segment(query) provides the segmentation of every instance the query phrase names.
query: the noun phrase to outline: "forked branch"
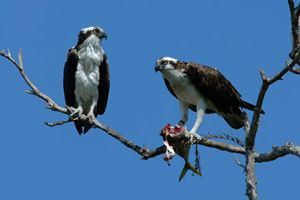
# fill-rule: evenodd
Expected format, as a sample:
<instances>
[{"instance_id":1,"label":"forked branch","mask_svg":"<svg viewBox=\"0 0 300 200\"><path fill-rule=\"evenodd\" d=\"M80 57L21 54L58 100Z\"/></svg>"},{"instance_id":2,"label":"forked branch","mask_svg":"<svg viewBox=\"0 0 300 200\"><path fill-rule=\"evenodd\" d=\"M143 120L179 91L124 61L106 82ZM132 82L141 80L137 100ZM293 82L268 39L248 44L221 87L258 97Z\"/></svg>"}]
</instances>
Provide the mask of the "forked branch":
<instances>
[{"instance_id":1,"label":"forked branch","mask_svg":"<svg viewBox=\"0 0 300 200\"><path fill-rule=\"evenodd\" d=\"M255 162L271 161L280 157L284 156L288 154L299 155L297 151L293 151L296 149L293 145L286 145L282 147L273 148L273 151L269 154L261 154L259 157L255 156L255 143L256 135L258 130L260 118L260 114L262 107L265 95L269 87L270 86L279 80L282 80L282 77L287 73L292 71L295 75L300 71L294 66L300 63L300 55L299 51L300 47L300 38L299 34L300 12L299 10L300 6L295 7L293 0L288 0L289 7L290 11L291 21L292 43L292 50L290 54L291 62L286 64L286 65L281 71L271 78L268 78L263 70L261 68L260 72L262 80L262 85L259 92L256 104L256 108L252 118L250 129L249 133L246 136L246 144L245 148L246 154L246 166L245 170L246 174L246 191L247 195L250 200L257 200L258 198L256 187Z\"/></svg>"}]
</instances>

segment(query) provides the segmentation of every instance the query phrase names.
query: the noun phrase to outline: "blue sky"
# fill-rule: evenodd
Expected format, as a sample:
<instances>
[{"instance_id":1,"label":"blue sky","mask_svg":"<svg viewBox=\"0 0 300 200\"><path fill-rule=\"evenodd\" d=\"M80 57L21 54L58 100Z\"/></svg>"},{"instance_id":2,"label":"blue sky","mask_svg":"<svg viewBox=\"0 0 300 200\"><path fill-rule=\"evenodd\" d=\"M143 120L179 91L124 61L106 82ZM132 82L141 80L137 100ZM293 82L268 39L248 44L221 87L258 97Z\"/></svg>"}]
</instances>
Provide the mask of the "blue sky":
<instances>
[{"instance_id":1,"label":"blue sky","mask_svg":"<svg viewBox=\"0 0 300 200\"><path fill-rule=\"evenodd\" d=\"M108 40L103 42L103 46L108 55L111 68L111 91L107 111L99 120L114 128L138 144L153 148L163 144L158 132L167 122L176 123L180 117L177 102L167 91L160 75L154 73L154 64L156 59L163 56L172 56L185 61L193 61L216 67L233 83L247 101L255 103L261 82L257 68L262 67L268 75L274 74L283 67L291 46L289 15L287 1L257 0L252 1L190 0L186 1L172 0L159 1L133 0L92 1L30 0L25 1L7 0L2 2L0 16L0 49L10 49L14 55L22 48L25 68L32 81L44 92L63 105L62 74L67 49L76 44L78 31L82 28L93 25L101 26L108 33ZM0 134L0 199L10 200L25 199L61 200L72 199L140 199L144 200L161 199L245 199L245 184L243 170L234 163L235 156L244 162L244 157L200 146L203 177L192 176L188 174L182 182L178 184L178 177L184 162L178 156L173 160L170 167L162 160L162 156L146 161L140 160L139 156L99 130L91 130L87 135L79 136L72 124L51 128L45 126L43 122L66 119L64 115L44 109L45 103L38 99L23 93L27 88L17 72L6 60L0 58L1 111L0 122L2 127ZM257 151L263 152L271 150L271 145L282 145L289 141L300 144L299 110L299 77L289 74L280 82L271 87L265 99L264 108L266 115L262 117L260 130L257 136ZM300 161L294 157L286 157L275 161L257 165L258 191L261 199L299 199ZM214 133L229 133L242 138L244 132L231 129L222 119L216 116L206 116L200 130L201 134ZM190 128L193 122L194 114L190 112Z\"/></svg>"}]
</instances>

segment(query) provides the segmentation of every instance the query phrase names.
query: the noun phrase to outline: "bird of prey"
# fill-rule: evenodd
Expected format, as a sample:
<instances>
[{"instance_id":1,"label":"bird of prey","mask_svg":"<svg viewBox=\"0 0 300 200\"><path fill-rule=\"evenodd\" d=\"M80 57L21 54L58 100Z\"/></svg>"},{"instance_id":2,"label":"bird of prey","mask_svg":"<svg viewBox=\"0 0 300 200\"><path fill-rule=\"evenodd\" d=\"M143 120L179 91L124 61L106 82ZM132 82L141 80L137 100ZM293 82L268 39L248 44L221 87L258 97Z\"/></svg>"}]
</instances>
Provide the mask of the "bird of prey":
<instances>
[{"instance_id":1,"label":"bird of prey","mask_svg":"<svg viewBox=\"0 0 300 200\"><path fill-rule=\"evenodd\" d=\"M214 68L195 63L185 62L169 57L163 57L156 61L155 71L161 72L165 83L170 93L178 99L181 113L181 118L177 125L184 126L188 119L188 108L196 112L196 120L193 127L189 132L193 135L200 137L196 133L202 121L204 114L216 113L224 118L224 119L232 128L237 129L244 127L247 117L246 113L243 110L243 108L254 110L255 106L241 99L241 96L231 83L223 76L221 72Z\"/></svg>"},{"instance_id":2,"label":"bird of prey","mask_svg":"<svg viewBox=\"0 0 300 200\"><path fill-rule=\"evenodd\" d=\"M77 45L69 49L64 68L64 75L63 80L65 100L67 106L71 108L72 112L70 116L72 118L78 118L74 122L77 130L79 134L85 133L92 127L91 122L96 118L98 114L101 115L105 112L109 94L110 81L109 76L109 70L108 59L104 51L101 46L101 43L104 38L107 39L107 36L103 29L99 27L88 27L83 29L79 32ZM82 115L86 116L86 119L83 119Z\"/></svg>"}]
</instances>

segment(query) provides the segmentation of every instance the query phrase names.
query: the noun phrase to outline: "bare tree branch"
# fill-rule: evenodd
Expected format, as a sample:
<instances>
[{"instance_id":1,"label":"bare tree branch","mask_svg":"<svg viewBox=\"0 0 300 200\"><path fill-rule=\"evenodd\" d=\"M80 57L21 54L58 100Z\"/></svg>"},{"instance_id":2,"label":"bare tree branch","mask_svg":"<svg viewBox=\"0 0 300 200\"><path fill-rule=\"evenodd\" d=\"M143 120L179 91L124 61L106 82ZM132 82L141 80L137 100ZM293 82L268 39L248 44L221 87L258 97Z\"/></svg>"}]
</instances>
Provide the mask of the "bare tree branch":
<instances>
[{"instance_id":1,"label":"bare tree branch","mask_svg":"<svg viewBox=\"0 0 300 200\"><path fill-rule=\"evenodd\" d=\"M291 59L295 59L295 56L297 52L297 48L298 50L300 46L300 31L299 33L300 22L299 18L300 14L300 5L299 3L297 7L295 7L294 2L294 0L288 0L289 9L290 13L291 28L292 38L292 50L290 54L289 54Z\"/></svg>"},{"instance_id":2,"label":"bare tree branch","mask_svg":"<svg viewBox=\"0 0 300 200\"><path fill-rule=\"evenodd\" d=\"M245 171L245 167L246 169L245 165L242 164L236 156L234 159L235 163Z\"/></svg>"},{"instance_id":3,"label":"bare tree branch","mask_svg":"<svg viewBox=\"0 0 300 200\"><path fill-rule=\"evenodd\" d=\"M288 0L288 2L290 13L291 28L292 38L292 48L293 50L298 48L299 46L300 39L298 33L298 19L299 11L295 10L294 0Z\"/></svg>"},{"instance_id":4,"label":"bare tree branch","mask_svg":"<svg viewBox=\"0 0 300 200\"><path fill-rule=\"evenodd\" d=\"M61 125L74 121L73 119L67 119L69 120L65 120L54 122L45 122L45 126L46 125L50 127L53 127Z\"/></svg>"},{"instance_id":5,"label":"bare tree branch","mask_svg":"<svg viewBox=\"0 0 300 200\"><path fill-rule=\"evenodd\" d=\"M283 157L287 155L294 155L298 157L300 157L300 146L295 145L291 143L286 143L288 144L279 147L275 146L271 149L273 150L267 153L262 153L257 155L255 159L255 161L259 163L264 162L268 162L273 161L279 158Z\"/></svg>"},{"instance_id":6,"label":"bare tree branch","mask_svg":"<svg viewBox=\"0 0 300 200\"><path fill-rule=\"evenodd\" d=\"M215 138L216 139L220 139L227 140L233 142L242 147L246 146L244 144L244 142L243 142L238 138L232 135L227 134L223 133L222 135L208 134L204 136L203 137L207 139Z\"/></svg>"},{"instance_id":7,"label":"bare tree branch","mask_svg":"<svg viewBox=\"0 0 300 200\"><path fill-rule=\"evenodd\" d=\"M54 111L56 111L67 114L71 114L70 113L66 108L61 107L57 104L49 97L38 90L38 89L30 80L26 74L24 70L23 65L22 52L20 51L18 55L18 63L13 59L9 50L8 51L6 54L4 51L0 51L0 55L3 57L4 57L9 60L9 61L15 65L19 71L22 77L29 87L32 89L31 94L32 94L44 100L50 108Z\"/></svg>"},{"instance_id":8,"label":"bare tree branch","mask_svg":"<svg viewBox=\"0 0 300 200\"><path fill-rule=\"evenodd\" d=\"M295 74L298 75L300 75L300 68L293 67L290 71Z\"/></svg>"},{"instance_id":9,"label":"bare tree branch","mask_svg":"<svg viewBox=\"0 0 300 200\"><path fill-rule=\"evenodd\" d=\"M281 80L284 75L290 71L292 71L294 67L299 61L300 56L299 49L300 40L299 33L299 5L296 11L293 0L288 0L289 8L290 8L291 22L292 39L293 43L292 47L292 51L290 54L290 56L293 60L289 63L278 73L271 79L266 76L263 70L260 70L262 81L262 85L260 89L256 104L256 108L252 118L252 120L249 133L246 136L246 148L245 146L246 154L246 191L247 195L250 200L254 200L258 199L256 187L255 164L256 159L254 150L255 144L256 135L258 130L261 110L265 95L270 85L271 85L279 80ZM274 159L284 155L283 151L274 151L274 148L273 151L267 158ZM277 153L280 152L280 154Z\"/></svg>"}]
</instances>

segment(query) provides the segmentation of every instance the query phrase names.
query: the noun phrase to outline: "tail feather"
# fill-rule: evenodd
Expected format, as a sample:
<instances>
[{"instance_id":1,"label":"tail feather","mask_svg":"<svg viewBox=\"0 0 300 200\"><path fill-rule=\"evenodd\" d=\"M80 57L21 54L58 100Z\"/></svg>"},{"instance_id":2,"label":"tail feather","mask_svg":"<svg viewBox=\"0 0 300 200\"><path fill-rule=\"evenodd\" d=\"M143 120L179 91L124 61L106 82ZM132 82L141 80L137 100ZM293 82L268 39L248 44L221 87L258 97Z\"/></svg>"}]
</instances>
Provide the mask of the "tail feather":
<instances>
[{"instance_id":1,"label":"tail feather","mask_svg":"<svg viewBox=\"0 0 300 200\"><path fill-rule=\"evenodd\" d=\"M87 132L91 127L92 129L92 125L90 123L78 120L79 121L74 121L75 126L79 134L79 135L87 133Z\"/></svg>"},{"instance_id":2,"label":"tail feather","mask_svg":"<svg viewBox=\"0 0 300 200\"><path fill-rule=\"evenodd\" d=\"M244 125L244 118L239 116L237 117L233 115L226 115L222 117L224 118L224 119L230 126L231 127L235 129L239 129L243 127Z\"/></svg>"},{"instance_id":3,"label":"tail feather","mask_svg":"<svg viewBox=\"0 0 300 200\"><path fill-rule=\"evenodd\" d=\"M245 101L242 101L242 107L253 111L255 110L255 105L252 104ZM261 114L265 114L265 113L262 109L260 112Z\"/></svg>"},{"instance_id":4,"label":"tail feather","mask_svg":"<svg viewBox=\"0 0 300 200\"><path fill-rule=\"evenodd\" d=\"M185 175L188 170L190 170L194 173L200 175L198 176L202 176L202 173L192 165L188 162L185 162L184 168L182 169L179 179L179 183Z\"/></svg>"}]
</instances>

